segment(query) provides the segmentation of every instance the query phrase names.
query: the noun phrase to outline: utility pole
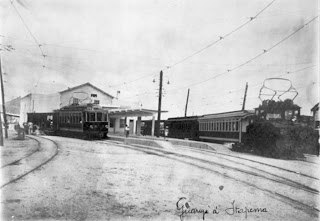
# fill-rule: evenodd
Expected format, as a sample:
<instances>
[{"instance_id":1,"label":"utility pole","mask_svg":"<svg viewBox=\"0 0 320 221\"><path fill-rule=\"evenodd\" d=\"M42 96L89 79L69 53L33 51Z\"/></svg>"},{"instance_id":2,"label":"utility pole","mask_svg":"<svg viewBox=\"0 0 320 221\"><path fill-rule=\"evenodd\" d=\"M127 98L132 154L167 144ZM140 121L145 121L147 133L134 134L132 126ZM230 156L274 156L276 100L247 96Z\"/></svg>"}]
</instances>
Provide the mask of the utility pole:
<instances>
[{"instance_id":1,"label":"utility pole","mask_svg":"<svg viewBox=\"0 0 320 221\"><path fill-rule=\"evenodd\" d=\"M0 131L0 146L4 146L3 135L2 124L1 113L0 116L0 126L1 124Z\"/></svg>"},{"instance_id":2,"label":"utility pole","mask_svg":"<svg viewBox=\"0 0 320 221\"><path fill-rule=\"evenodd\" d=\"M248 83L246 82L245 92L244 97L242 108L242 110L245 110L246 97L247 95Z\"/></svg>"},{"instance_id":3,"label":"utility pole","mask_svg":"<svg viewBox=\"0 0 320 221\"><path fill-rule=\"evenodd\" d=\"M5 138L8 138L7 123L6 112L5 105L4 90L3 84L2 69L2 59L0 56L0 78L1 84L2 100L3 112L3 116L5 128ZM1 125L1 131L2 129L2 123Z\"/></svg>"},{"instance_id":4,"label":"utility pole","mask_svg":"<svg viewBox=\"0 0 320 221\"><path fill-rule=\"evenodd\" d=\"M187 109L188 105L189 93L190 89L188 88L187 98L186 102L185 111L185 118L187 115Z\"/></svg>"},{"instance_id":5,"label":"utility pole","mask_svg":"<svg viewBox=\"0 0 320 221\"><path fill-rule=\"evenodd\" d=\"M163 73L161 69L160 74L159 90L159 94L158 109L158 118L157 123L156 125L158 130L157 131L157 137L160 137L160 127L161 113L161 109L162 93L162 89Z\"/></svg>"}]
</instances>

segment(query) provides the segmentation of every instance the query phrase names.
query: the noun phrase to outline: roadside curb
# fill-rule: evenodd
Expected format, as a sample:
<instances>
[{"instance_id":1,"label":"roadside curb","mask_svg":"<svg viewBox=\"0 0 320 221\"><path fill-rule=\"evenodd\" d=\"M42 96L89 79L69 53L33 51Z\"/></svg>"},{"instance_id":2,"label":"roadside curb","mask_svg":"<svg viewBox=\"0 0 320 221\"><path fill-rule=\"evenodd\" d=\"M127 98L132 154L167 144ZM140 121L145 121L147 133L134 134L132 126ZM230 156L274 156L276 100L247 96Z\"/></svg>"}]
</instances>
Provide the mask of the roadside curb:
<instances>
[{"instance_id":1,"label":"roadside curb","mask_svg":"<svg viewBox=\"0 0 320 221\"><path fill-rule=\"evenodd\" d=\"M165 149L173 149L175 145L176 146L182 146L195 148L199 149L210 150L218 152L227 153L231 153L232 151L228 148L220 144L202 142L189 140L174 139L170 138L163 139L159 139L152 137L148 138L144 137L129 137L127 138L122 136L116 135L110 135L109 133L109 139L112 140L123 142L125 144L129 144L148 145L154 147L159 147Z\"/></svg>"},{"instance_id":2,"label":"roadside curb","mask_svg":"<svg viewBox=\"0 0 320 221\"><path fill-rule=\"evenodd\" d=\"M51 149L49 152L50 156L35 166L30 169L30 168L27 170L7 181L4 182L6 183L1 184L0 188L2 188L22 178L32 172L36 170L50 161L57 155L59 151L57 143L49 139L43 138L44 139L51 142L51 144L54 144L50 147ZM32 153L36 153L41 151L40 149L43 148L44 145L41 140L41 138L40 138L34 136L28 135L28 137L37 141L37 143L38 141L40 146L39 150ZM17 170L23 170L22 166ZM16 162L23 160L21 159L17 161ZM26 159L26 157L22 158L25 159ZM32 154L28 155L31 156ZM2 168L4 169L8 168L6 167L7 168ZM24 164L23 166L25 166Z\"/></svg>"}]
</instances>

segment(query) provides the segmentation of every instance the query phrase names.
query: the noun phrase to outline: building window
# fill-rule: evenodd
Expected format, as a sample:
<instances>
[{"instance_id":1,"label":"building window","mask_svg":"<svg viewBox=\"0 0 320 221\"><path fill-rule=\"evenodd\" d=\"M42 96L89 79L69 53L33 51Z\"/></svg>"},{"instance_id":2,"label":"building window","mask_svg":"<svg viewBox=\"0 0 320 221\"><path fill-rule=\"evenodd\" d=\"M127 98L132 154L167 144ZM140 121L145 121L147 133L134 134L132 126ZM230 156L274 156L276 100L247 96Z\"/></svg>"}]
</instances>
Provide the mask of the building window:
<instances>
[{"instance_id":1,"label":"building window","mask_svg":"<svg viewBox=\"0 0 320 221\"><path fill-rule=\"evenodd\" d=\"M94 100L94 104L99 104L101 102L98 100Z\"/></svg>"},{"instance_id":2,"label":"building window","mask_svg":"<svg viewBox=\"0 0 320 221\"><path fill-rule=\"evenodd\" d=\"M73 98L73 104L79 104L79 99L75 98Z\"/></svg>"},{"instance_id":3,"label":"building window","mask_svg":"<svg viewBox=\"0 0 320 221\"><path fill-rule=\"evenodd\" d=\"M125 126L125 119L120 119L120 128L124 128Z\"/></svg>"},{"instance_id":4,"label":"building window","mask_svg":"<svg viewBox=\"0 0 320 221\"><path fill-rule=\"evenodd\" d=\"M113 128L114 127L114 123L115 119L110 119L109 126L111 128Z\"/></svg>"},{"instance_id":5,"label":"building window","mask_svg":"<svg viewBox=\"0 0 320 221\"><path fill-rule=\"evenodd\" d=\"M97 97L97 94L91 94L91 97Z\"/></svg>"}]
</instances>

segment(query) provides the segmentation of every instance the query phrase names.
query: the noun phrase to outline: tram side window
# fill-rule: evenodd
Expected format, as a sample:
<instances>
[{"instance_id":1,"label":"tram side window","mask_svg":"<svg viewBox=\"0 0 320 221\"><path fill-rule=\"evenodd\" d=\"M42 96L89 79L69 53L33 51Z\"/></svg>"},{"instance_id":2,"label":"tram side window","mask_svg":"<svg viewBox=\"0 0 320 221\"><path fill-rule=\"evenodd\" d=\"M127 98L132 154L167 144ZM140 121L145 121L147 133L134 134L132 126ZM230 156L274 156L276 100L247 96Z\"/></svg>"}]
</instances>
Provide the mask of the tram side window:
<instances>
[{"instance_id":1,"label":"tram side window","mask_svg":"<svg viewBox=\"0 0 320 221\"><path fill-rule=\"evenodd\" d=\"M72 113L70 113L70 123L73 124L74 122L74 114Z\"/></svg>"},{"instance_id":2,"label":"tram side window","mask_svg":"<svg viewBox=\"0 0 320 221\"><path fill-rule=\"evenodd\" d=\"M97 121L102 121L102 114L103 113L99 112L97 114Z\"/></svg>"},{"instance_id":3,"label":"tram side window","mask_svg":"<svg viewBox=\"0 0 320 221\"><path fill-rule=\"evenodd\" d=\"M89 120L90 121L95 121L95 113L89 113L89 117L90 115Z\"/></svg>"}]
</instances>

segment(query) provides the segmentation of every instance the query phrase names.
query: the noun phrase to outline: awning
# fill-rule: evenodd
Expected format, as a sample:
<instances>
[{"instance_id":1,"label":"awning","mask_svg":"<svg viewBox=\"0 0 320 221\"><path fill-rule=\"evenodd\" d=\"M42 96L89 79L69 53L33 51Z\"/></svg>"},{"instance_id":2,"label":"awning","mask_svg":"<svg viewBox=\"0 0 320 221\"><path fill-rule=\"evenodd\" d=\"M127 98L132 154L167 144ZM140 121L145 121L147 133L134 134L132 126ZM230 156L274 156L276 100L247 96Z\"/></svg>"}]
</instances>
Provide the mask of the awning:
<instances>
[{"instance_id":1,"label":"awning","mask_svg":"<svg viewBox=\"0 0 320 221\"><path fill-rule=\"evenodd\" d=\"M108 113L109 117L113 118L116 117L136 117L149 116L153 116L157 114L158 112L157 110L143 109L111 109L113 110L108 110ZM169 111L161 111L161 113L166 113Z\"/></svg>"}]
</instances>

